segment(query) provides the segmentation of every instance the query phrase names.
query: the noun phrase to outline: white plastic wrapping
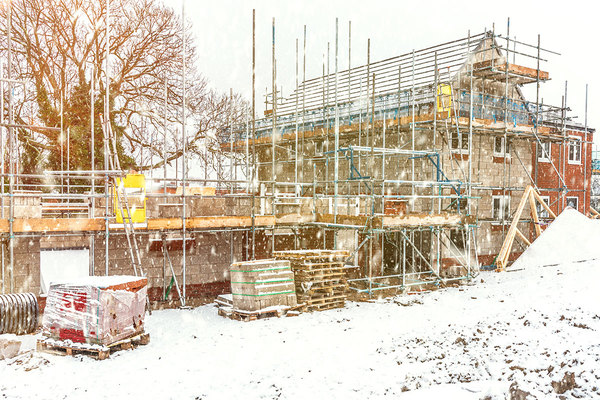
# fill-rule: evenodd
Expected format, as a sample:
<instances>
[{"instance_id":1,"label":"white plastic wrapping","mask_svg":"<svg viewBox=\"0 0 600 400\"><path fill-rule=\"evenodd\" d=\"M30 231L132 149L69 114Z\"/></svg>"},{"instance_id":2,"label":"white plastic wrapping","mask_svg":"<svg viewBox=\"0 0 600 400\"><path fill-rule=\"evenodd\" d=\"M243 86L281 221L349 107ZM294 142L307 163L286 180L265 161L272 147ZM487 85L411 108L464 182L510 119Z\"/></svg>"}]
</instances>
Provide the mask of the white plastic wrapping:
<instances>
[{"instance_id":1,"label":"white plastic wrapping","mask_svg":"<svg viewBox=\"0 0 600 400\"><path fill-rule=\"evenodd\" d=\"M147 294L146 279L141 280L136 277L123 277L121 284L115 284L115 277L102 277L79 282L52 284L49 290L46 306L42 322L44 335L51 338L65 341L69 340L75 343L84 343L108 345L122 339L135 335L144 331L144 320ZM101 278L111 278L107 285L107 280Z\"/></svg>"}]
</instances>

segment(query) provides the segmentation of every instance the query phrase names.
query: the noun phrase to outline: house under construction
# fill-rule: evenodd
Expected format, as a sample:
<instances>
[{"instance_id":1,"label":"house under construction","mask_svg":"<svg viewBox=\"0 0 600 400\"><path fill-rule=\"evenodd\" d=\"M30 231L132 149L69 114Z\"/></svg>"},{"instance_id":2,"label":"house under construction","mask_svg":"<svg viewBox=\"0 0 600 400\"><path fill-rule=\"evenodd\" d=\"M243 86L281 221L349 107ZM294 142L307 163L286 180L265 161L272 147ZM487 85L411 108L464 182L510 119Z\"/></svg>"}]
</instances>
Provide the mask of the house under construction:
<instances>
[{"instance_id":1,"label":"house under construction","mask_svg":"<svg viewBox=\"0 0 600 400\"><path fill-rule=\"evenodd\" d=\"M156 191L133 185L126 191L113 190L127 180L115 164L109 170L80 173L61 171L54 178L94 182L101 191L48 193L22 190L20 174L7 174L2 189L2 292L43 292L44 264L68 251L81 250L90 275L145 274L148 278L150 300L187 299L212 296L229 289L229 265L237 261L271 257L273 251L295 249L343 249L351 252L347 260L351 290L371 296L383 290L412 290L469 279L482 267L498 265L496 258L506 237L517 205L527 187L531 185L556 215L569 205L585 213L590 207L591 149L593 130L569 119L566 95L559 106L542 104L540 90L550 75L542 65L553 51L526 43L488 31L383 60L341 70L323 67L323 75L302 81L289 96L281 98L274 83L263 119L251 112L247 123L220 131L221 149L234 155L231 170L240 171L243 179L217 183L203 178L159 179ZM543 207L536 215L524 216L517 229L524 242L532 241L550 215ZM508 250L508 261L517 257L524 249L518 241ZM526 85L535 86L535 99L526 99L521 89ZM142 209L146 212L138 222L123 217Z\"/></svg>"}]
</instances>

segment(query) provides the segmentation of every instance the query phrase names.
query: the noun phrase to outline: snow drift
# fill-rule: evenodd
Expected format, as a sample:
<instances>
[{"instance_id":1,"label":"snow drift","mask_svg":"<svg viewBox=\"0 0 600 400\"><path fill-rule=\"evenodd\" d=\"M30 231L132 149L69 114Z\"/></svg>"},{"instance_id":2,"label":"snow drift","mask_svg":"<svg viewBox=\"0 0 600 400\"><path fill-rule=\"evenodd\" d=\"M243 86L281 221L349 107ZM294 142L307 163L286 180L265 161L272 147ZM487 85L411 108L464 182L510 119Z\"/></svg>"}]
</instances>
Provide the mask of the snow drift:
<instances>
[{"instance_id":1,"label":"snow drift","mask_svg":"<svg viewBox=\"0 0 600 400\"><path fill-rule=\"evenodd\" d=\"M596 238L600 237L600 220L591 220L573 208L566 208L549 226L525 251L513 264L510 268L514 269L530 267L572 263L588 260L600 259L600 247L597 242Z\"/></svg>"}]
</instances>

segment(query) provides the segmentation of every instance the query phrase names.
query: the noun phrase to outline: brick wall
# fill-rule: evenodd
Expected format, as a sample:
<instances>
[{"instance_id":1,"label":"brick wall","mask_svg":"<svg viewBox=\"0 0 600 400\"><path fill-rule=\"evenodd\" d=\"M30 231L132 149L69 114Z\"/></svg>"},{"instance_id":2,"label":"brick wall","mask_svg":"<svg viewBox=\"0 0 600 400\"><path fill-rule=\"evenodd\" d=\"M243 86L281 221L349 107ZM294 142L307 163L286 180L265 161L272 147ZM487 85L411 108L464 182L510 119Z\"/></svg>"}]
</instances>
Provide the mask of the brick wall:
<instances>
[{"instance_id":1,"label":"brick wall","mask_svg":"<svg viewBox=\"0 0 600 400\"><path fill-rule=\"evenodd\" d=\"M584 132L573 130L569 130L565 132L569 136L574 136L591 143L582 143L581 150L581 158L580 162L571 162L568 157L569 153L569 146L555 142L550 145L551 160L554 164L554 168L549 161L537 160L536 149L536 143L532 144L532 154L533 162L537 162L537 166L536 177L541 196L550 196L550 208L557 214L561 212L566 206L566 199L559 199L559 192L543 189L558 188L562 186L561 182L555 168L561 173L566 184L568 191L566 197L578 197L578 211L587 214L589 210L591 195L591 166L593 133L588 132L586 138Z\"/></svg>"}]
</instances>

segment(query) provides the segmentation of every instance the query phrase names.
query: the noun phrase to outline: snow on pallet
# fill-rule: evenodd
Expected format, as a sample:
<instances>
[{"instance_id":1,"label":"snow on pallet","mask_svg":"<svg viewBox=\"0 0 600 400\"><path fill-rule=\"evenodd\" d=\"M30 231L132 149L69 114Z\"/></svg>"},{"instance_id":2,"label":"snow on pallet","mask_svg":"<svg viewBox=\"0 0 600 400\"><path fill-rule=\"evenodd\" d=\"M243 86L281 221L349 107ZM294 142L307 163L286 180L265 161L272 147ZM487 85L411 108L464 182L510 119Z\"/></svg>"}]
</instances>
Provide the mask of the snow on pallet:
<instances>
[{"instance_id":1,"label":"snow on pallet","mask_svg":"<svg viewBox=\"0 0 600 400\"><path fill-rule=\"evenodd\" d=\"M136 335L116 342L109 345L104 345L83 343L79 343L68 340L58 340L50 338L46 338L38 339L37 344L37 351L52 354L64 356L85 355L92 357L98 360L103 360L109 357L112 352L123 350L132 349L140 345L147 345L150 341L150 334L143 332Z\"/></svg>"},{"instance_id":2,"label":"snow on pallet","mask_svg":"<svg viewBox=\"0 0 600 400\"><path fill-rule=\"evenodd\" d=\"M215 299L215 303L216 302L218 307L233 307L233 298L232 294L221 294Z\"/></svg>"},{"instance_id":3,"label":"snow on pallet","mask_svg":"<svg viewBox=\"0 0 600 400\"><path fill-rule=\"evenodd\" d=\"M243 321L247 322L262 319L276 317L290 317L299 315L300 312L306 310L306 304L301 304L293 307L287 306L274 306L254 311L248 311L237 309L232 306L223 305L217 300L218 315L234 320Z\"/></svg>"},{"instance_id":4,"label":"snow on pallet","mask_svg":"<svg viewBox=\"0 0 600 400\"><path fill-rule=\"evenodd\" d=\"M253 311L246 311L242 310L234 309L230 307L220 307L218 313L222 316L235 320L244 321L250 321L274 317L281 317L285 315L285 311L287 311L288 307L282 308L273 308L261 310Z\"/></svg>"}]
</instances>

